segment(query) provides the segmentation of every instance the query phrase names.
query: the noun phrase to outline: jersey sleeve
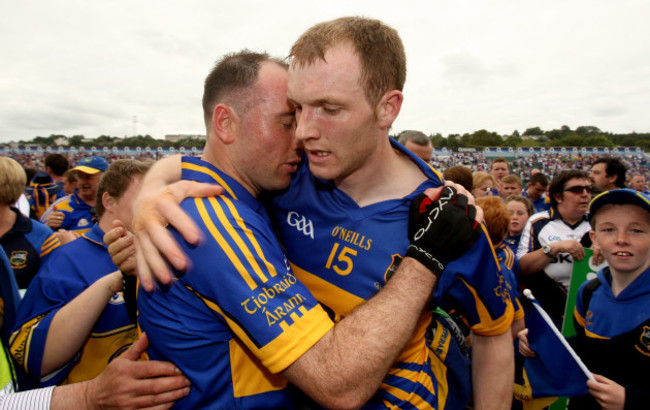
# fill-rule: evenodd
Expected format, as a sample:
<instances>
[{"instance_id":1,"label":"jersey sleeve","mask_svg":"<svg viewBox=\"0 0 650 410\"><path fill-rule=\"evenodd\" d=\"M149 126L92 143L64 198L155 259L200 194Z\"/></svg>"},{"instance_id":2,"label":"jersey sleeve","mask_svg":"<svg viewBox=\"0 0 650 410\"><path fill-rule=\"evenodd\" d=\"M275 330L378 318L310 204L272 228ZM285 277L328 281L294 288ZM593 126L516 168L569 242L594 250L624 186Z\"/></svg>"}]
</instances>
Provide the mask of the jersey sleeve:
<instances>
[{"instance_id":1,"label":"jersey sleeve","mask_svg":"<svg viewBox=\"0 0 650 410\"><path fill-rule=\"evenodd\" d=\"M484 225L479 240L464 255L448 264L443 272L435 291L435 298L444 310L456 310L463 315L472 331L477 334L487 336L500 335L510 328L513 320L514 310L509 291L503 274L500 269L497 257L489 241Z\"/></svg>"},{"instance_id":2,"label":"jersey sleeve","mask_svg":"<svg viewBox=\"0 0 650 410\"><path fill-rule=\"evenodd\" d=\"M263 364L270 372L277 373L285 369L310 348L333 327L333 323L305 286L296 279L267 219L248 208L237 208L229 198L221 197L186 201L182 205L200 221L206 240L204 245L187 250L196 270L179 278L181 282L205 303L218 320L224 321L231 330Z\"/></svg>"},{"instance_id":3,"label":"jersey sleeve","mask_svg":"<svg viewBox=\"0 0 650 410\"><path fill-rule=\"evenodd\" d=\"M532 251L540 248L539 243L537 240L536 235L534 235L532 231L533 227L530 219L526 224L522 233L517 252L517 259L521 259L524 255Z\"/></svg>"},{"instance_id":4,"label":"jersey sleeve","mask_svg":"<svg viewBox=\"0 0 650 410\"><path fill-rule=\"evenodd\" d=\"M39 249L39 257L43 258L49 255L54 249L58 248L61 244L58 238L52 229L40 222L32 219L32 227L34 234L34 243L32 243L35 249Z\"/></svg>"},{"instance_id":5,"label":"jersey sleeve","mask_svg":"<svg viewBox=\"0 0 650 410\"><path fill-rule=\"evenodd\" d=\"M16 322L9 341L9 351L19 365L24 368L33 379L43 386L56 384L64 377L70 367L76 363L76 359L74 359L46 379L40 380L41 370L45 344L51 321L61 307L73 299L87 287L86 283L77 275L71 274L71 268L74 264L68 255L55 253L44 263L30 285L19 307ZM61 272L67 272L63 276Z\"/></svg>"}]
</instances>

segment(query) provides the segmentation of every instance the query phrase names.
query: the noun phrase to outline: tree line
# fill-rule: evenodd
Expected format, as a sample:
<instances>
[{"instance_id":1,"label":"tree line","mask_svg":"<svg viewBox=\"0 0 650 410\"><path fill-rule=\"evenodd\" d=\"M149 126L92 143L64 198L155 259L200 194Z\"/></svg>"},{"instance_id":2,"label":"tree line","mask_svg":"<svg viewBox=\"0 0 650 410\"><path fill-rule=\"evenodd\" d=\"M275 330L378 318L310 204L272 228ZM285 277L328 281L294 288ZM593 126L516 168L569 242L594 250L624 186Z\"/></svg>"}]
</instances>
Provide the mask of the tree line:
<instances>
[{"instance_id":1,"label":"tree line","mask_svg":"<svg viewBox=\"0 0 650 410\"><path fill-rule=\"evenodd\" d=\"M434 147L455 150L461 147L570 147L641 147L646 151L650 151L650 133L635 133L619 134L603 131L595 126L579 126L574 130L565 125L557 129L544 131L539 127L528 128L521 134L516 130L510 135L503 135L483 129L471 133L443 135L439 133L429 134ZM178 148L182 147L189 148L194 147L201 148L205 145L205 140L188 138L173 142L161 139L156 139L149 135L140 135L121 138L114 136L102 135L93 139L87 139L82 135L69 136L53 134L47 137L36 136L32 141L20 141L18 145L25 145L32 144L47 147L57 146L57 141L67 140L67 146L79 148L123 147ZM399 133L392 136L399 138Z\"/></svg>"}]
</instances>

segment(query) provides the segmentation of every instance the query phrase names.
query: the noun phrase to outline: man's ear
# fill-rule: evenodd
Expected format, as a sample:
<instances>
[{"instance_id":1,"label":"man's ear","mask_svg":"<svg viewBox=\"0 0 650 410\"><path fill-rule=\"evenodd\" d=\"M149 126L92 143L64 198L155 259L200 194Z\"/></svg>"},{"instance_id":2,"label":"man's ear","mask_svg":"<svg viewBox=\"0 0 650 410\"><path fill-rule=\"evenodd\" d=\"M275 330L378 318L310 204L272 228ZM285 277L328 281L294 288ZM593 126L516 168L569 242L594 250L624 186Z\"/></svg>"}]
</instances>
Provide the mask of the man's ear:
<instances>
[{"instance_id":1,"label":"man's ear","mask_svg":"<svg viewBox=\"0 0 650 410\"><path fill-rule=\"evenodd\" d=\"M116 202L114 198L109 195L108 192L103 192L101 198L102 204L105 210L112 212L116 206Z\"/></svg>"},{"instance_id":2,"label":"man's ear","mask_svg":"<svg viewBox=\"0 0 650 410\"><path fill-rule=\"evenodd\" d=\"M212 124L216 136L225 144L229 144L233 142L238 130L239 119L235 111L229 106L225 104L219 104L213 109Z\"/></svg>"},{"instance_id":3,"label":"man's ear","mask_svg":"<svg viewBox=\"0 0 650 410\"><path fill-rule=\"evenodd\" d=\"M403 99L403 94L398 90L391 90L384 95L379 102L376 109L377 120L381 128L390 128L400 112Z\"/></svg>"}]
</instances>

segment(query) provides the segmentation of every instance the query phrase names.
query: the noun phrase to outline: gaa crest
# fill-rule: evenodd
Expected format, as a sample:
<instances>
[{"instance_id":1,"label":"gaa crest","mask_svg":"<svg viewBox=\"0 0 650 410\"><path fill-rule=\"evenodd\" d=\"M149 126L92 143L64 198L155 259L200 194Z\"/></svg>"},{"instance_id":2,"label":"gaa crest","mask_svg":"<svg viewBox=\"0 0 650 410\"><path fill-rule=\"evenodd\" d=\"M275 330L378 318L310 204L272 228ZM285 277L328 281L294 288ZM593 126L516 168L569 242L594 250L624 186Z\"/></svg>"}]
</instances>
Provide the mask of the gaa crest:
<instances>
[{"instance_id":1,"label":"gaa crest","mask_svg":"<svg viewBox=\"0 0 650 410\"><path fill-rule=\"evenodd\" d=\"M641 345L641 347L645 349L647 351L645 352L650 352L650 326L644 326L642 332L640 339Z\"/></svg>"},{"instance_id":2,"label":"gaa crest","mask_svg":"<svg viewBox=\"0 0 650 410\"><path fill-rule=\"evenodd\" d=\"M403 257L398 254L394 254L390 257L392 257L392 261L390 265L386 271L384 275L384 283L387 283L388 281L393 275L396 271L399 265L403 258Z\"/></svg>"},{"instance_id":3,"label":"gaa crest","mask_svg":"<svg viewBox=\"0 0 650 410\"><path fill-rule=\"evenodd\" d=\"M12 251L11 254L10 258L10 262L12 267L12 269L21 269L26 267L27 263L27 258L28 252L26 251Z\"/></svg>"}]
</instances>

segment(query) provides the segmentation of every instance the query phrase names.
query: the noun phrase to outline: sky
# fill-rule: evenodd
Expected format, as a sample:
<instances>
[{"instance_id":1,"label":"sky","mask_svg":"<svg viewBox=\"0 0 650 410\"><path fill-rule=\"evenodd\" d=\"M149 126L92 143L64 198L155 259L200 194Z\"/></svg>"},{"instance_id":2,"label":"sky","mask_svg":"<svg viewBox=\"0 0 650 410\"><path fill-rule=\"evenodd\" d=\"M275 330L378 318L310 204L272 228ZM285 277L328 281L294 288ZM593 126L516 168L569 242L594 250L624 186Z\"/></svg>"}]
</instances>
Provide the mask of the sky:
<instances>
[{"instance_id":1,"label":"sky","mask_svg":"<svg viewBox=\"0 0 650 410\"><path fill-rule=\"evenodd\" d=\"M139 134L162 138L167 134L205 134L201 105L203 80L213 65L224 54L246 48L284 57L300 34L314 24L350 14L380 19L399 31L406 50L408 70L402 110L391 132L413 129L430 134L461 134L483 129L505 135L537 126L545 130L592 125L613 133L650 132L650 24L650 3L646 0L489 0L435 0L417 1L349 0L311 1L125 0L86 1L74 0L3 1L0 5L0 143L56 134L93 138L103 135L125 137Z\"/></svg>"}]
</instances>

